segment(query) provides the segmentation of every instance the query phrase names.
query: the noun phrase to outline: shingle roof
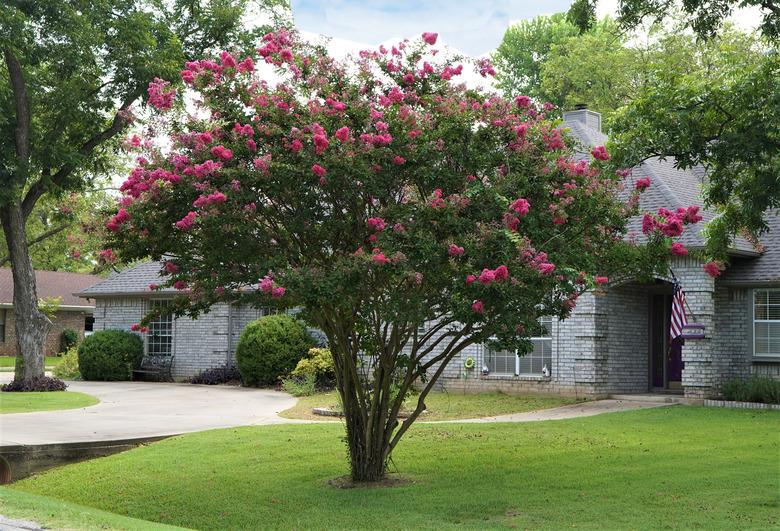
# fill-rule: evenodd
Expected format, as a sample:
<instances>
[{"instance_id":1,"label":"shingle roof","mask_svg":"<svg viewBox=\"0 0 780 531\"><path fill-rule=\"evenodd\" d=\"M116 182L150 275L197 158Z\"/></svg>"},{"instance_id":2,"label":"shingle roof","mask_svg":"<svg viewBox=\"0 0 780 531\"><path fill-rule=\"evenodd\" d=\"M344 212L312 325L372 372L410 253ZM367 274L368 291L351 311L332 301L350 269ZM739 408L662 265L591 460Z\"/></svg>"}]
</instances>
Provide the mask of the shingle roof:
<instances>
[{"instance_id":1,"label":"shingle roof","mask_svg":"<svg viewBox=\"0 0 780 531\"><path fill-rule=\"evenodd\" d=\"M704 168L699 167L688 170L676 169L672 158L663 160L655 157L632 169L632 174L627 183L629 190L639 178L650 177L651 185L642 195L640 199L641 210L655 212L661 207L673 210L682 207L702 204L701 187L706 175ZM595 122L589 115L585 118L581 110L564 113L564 127L583 145L579 148L588 148L606 143L608 137L600 131L591 127ZM700 212L704 220L696 226L688 228L679 240L689 248L702 248L706 241L702 233L706 222L714 218L716 213L703 207ZM732 244L732 252L736 254L757 256L757 252L751 243L739 235ZM628 227L630 236L641 242L643 236L641 230L641 216L630 219ZM589 156L580 149L578 159Z\"/></svg>"},{"instance_id":2,"label":"shingle roof","mask_svg":"<svg viewBox=\"0 0 780 531\"><path fill-rule=\"evenodd\" d=\"M676 169L672 158L664 160L653 158L633 169L629 186L638 179L646 176L651 178L651 187L642 194L640 204L643 210L654 211L661 207L672 209L702 203L701 187L706 178L706 171L701 165L687 170ZM763 248L761 254L745 237L737 236L732 243L732 262L720 279L723 283L734 284L776 283L780 282L780 211L769 212L766 217L769 230L759 238ZM593 117L591 112L575 111L564 113L564 127L570 129L570 133L586 148L605 143L609 138L596 128L599 123ZM707 221L714 219L714 211L702 208L701 213L704 219L697 230L686 230L680 240L687 246L693 248L704 246L705 239L701 232ZM636 218L629 221L629 233L641 241L641 219ZM584 158L589 155L580 151L577 158Z\"/></svg>"},{"instance_id":3,"label":"shingle roof","mask_svg":"<svg viewBox=\"0 0 780 531\"><path fill-rule=\"evenodd\" d=\"M780 211L767 213L766 220L770 230L761 237L761 242L765 247L765 251L759 258L751 259L735 259L727 270L722 274L721 281L731 284L768 282L780 283Z\"/></svg>"},{"instance_id":4,"label":"shingle roof","mask_svg":"<svg viewBox=\"0 0 780 531\"><path fill-rule=\"evenodd\" d=\"M35 270L37 294L40 299L58 297L62 299L60 305L64 307L71 306L94 307L94 305L74 295L73 292L86 288L102 280L99 276L88 274ZM0 304L7 305L13 304L13 293L14 293L12 272L11 268L0 268Z\"/></svg>"},{"instance_id":5,"label":"shingle roof","mask_svg":"<svg viewBox=\"0 0 780 531\"><path fill-rule=\"evenodd\" d=\"M140 263L116 273L111 274L108 278L77 293L78 297L98 297L118 295L137 295L154 293L149 289L149 284L162 284L165 280L159 275L162 267L161 262L149 261ZM175 288L163 288L153 291L155 293L176 292Z\"/></svg>"}]
</instances>

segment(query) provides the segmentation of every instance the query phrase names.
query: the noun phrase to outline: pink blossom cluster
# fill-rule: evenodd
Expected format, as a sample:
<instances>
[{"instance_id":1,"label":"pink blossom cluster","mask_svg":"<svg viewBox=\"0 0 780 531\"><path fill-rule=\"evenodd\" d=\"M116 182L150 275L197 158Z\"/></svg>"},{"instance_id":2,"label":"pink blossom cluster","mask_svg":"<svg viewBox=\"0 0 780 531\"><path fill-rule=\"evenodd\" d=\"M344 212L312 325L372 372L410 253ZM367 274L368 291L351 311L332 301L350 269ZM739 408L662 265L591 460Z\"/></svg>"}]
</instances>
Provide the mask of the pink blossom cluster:
<instances>
[{"instance_id":1,"label":"pink blossom cluster","mask_svg":"<svg viewBox=\"0 0 780 531\"><path fill-rule=\"evenodd\" d=\"M150 329L146 326L143 326L137 323L135 323L130 326L131 331L143 333L147 333Z\"/></svg>"},{"instance_id":2,"label":"pink blossom cluster","mask_svg":"<svg viewBox=\"0 0 780 531\"><path fill-rule=\"evenodd\" d=\"M674 212L664 208L660 208L655 216L649 213L644 214L642 222L642 230L646 235L659 229L665 236L672 237L676 237L682 234L684 225L698 223L703 218L699 213L699 206L693 205L686 208L680 207Z\"/></svg>"},{"instance_id":3,"label":"pink blossom cluster","mask_svg":"<svg viewBox=\"0 0 780 531\"><path fill-rule=\"evenodd\" d=\"M231 149L229 149L222 145L216 145L211 150L211 154L216 157L224 161L230 161L233 157L233 153Z\"/></svg>"},{"instance_id":4,"label":"pink blossom cluster","mask_svg":"<svg viewBox=\"0 0 780 531\"><path fill-rule=\"evenodd\" d=\"M175 223L175 226L179 229L185 231L192 229L197 219L198 215L195 211L191 211L180 220Z\"/></svg>"},{"instance_id":5,"label":"pink blossom cluster","mask_svg":"<svg viewBox=\"0 0 780 531\"><path fill-rule=\"evenodd\" d=\"M721 267L719 263L715 261L711 261L704 264L703 268L706 273L713 278L718 277L721 273Z\"/></svg>"},{"instance_id":6,"label":"pink blossom cluster","mask_svg":"<svg viewBox=\"0 0 780 531\"><path fill-rule=\"evenodd\" d=\"M274 298L280 298L284 295L286 291L284 287L276 285L271 275L266 275L259 283L259 287L262 292L267 295L270 294Z\"/></svg>"},{"instance_id":7,"label":"pink blossom cluster","mask_svg":"<svg viewBox=\"0 0 780 531\"><path fill-rule=\"evenodd\" d=\"M116 214L106 223L106 228L113 232L117 232L121 227L124 224L129 221L131 217L128 211L124 208L120 208Z\"/></svg>"},{"instance_id":8,"label":"pink blossom cluster","mask_svg":"<svg viewBox=\"0 0 780 531\"><path fill-rule=\"evenodd\" d=\"M227 196L221 192L217 191L207 195L201 195L193 202L193 206L197 208L201 208L206 207L217 204L223 203L227 201Z\"/></svg>"},{"instance_id":9,"label":"pink blossom cluster","mask_svg":"<svg viewBox=\"0 0 780 531\"><path fill-rule=\"evenodd\" d=\"M107 248L99 251L99 257L103 262L108 263L112 263L116 262L117 258L112 248Z\"/></svg>"},{"instance_id":10,"label":"pink blossom cluster","mask_svg":"<svg viewBox=\"0 0 780 531\"><path fill-rule=\"evenodd\" d=\"M513 231L518 231L520 224L520 220L528 214L530 210L530 203L524 198L517 198L509 206L509 212L505 213L503 217L503 221L506 227Z\"/></svg>"},{"instance_id":11,"label":"pink blossom cluster","mask_svg":"<svg viewBox=\"0 0 780 531\"><path fill-rule=\"evenodd\" d=\"M380 217L371 217L367 219L367 224L373 232L379 232L383 231L386 227L386 223L384 219Z\"/></svg>"},{"instance_id":12,"label":"pink blossom cluster","mask_svg":"<svg viewBox=\"0 0 780 531\"><path fill-rule=\"evenodd\" d=\"M597 160L606 161L610 159L610 156L606 150L605 146L601 145L593 148L591 151L592 156Z\"/></svg>"},{"instance_id":13,"label":"pink blossom cluster","mask_svg":"<svg viewBox=\"0 0 780 531\"><path fill-rule=\"evenodd\" d=\"M147 89L148 95L148 101L150 105L161 111L167 110L171 108L176 95L176 89L170 86L170 82L155 77L152 82L150 82Z\"/></svg>"},{"instance_id":14,"label":"pink blossom cluster","mask_svg":"<svg viewBox=\"0 0 780 531\"><path fill-rule=\"evenodd\" d=\"M461 256L465 253L465 249L461 246L459 246L455 244L450 244L448 247L448 254L453 257L457 257Z\"/></svg>"},{"instance_id":15,"label":"pink blossom cluster","mask_svg":"<svg viewBox=\"0 0 780 531\"><path fill-rule=\"evenodd\" d=\"M650 187L651 183L651 181L649 177L639 178L635 183L635 189L639 191L643 191Z\"/></svg>"}]
</instances>

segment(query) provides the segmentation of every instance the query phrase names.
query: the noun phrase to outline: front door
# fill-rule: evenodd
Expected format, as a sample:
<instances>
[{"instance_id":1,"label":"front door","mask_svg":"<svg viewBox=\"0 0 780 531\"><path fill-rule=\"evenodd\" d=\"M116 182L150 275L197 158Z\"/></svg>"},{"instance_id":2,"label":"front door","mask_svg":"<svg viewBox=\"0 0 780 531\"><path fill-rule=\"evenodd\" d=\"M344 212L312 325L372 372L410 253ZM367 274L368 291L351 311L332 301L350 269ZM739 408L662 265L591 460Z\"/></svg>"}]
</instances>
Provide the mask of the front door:
<instances>
[{"instance_id":1,"label":"front door","mask_svg":"<svg viewBox=\"0 0 780 531\"><path fill-rule=\"evenodd\" d=\"M682 339L669 340L669 335L672 298L672 294L653 294L651 299L650 324L650 347L651 387L658 389L681 389L682 371L683 366L682 359Z\"/></svg>"}]
</instances>

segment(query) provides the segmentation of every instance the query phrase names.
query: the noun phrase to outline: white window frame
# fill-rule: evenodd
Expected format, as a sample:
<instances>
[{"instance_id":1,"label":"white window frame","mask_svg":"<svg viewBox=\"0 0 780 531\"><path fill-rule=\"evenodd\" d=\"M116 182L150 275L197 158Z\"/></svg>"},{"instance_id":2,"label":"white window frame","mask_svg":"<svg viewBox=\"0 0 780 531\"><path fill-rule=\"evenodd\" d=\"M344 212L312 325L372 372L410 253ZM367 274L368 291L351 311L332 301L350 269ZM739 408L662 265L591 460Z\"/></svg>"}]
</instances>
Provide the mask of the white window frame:
<instances>
[{"instance_id":1,"label":"white window frame","mask_svg":"<svg viewBox=\"0 0 780 531\"><path fill-rule=\"evenodd\" d=\"M175 347L175 320L172 314L170 317L170 351L166 356L173 356ZM156 298L152 299L149 299L146 304L148 314L153 308L154 303L161 302L171 304L172 300L168 298ZM152 324L150 321L149 326L150 329L148 333L144 334L144 351L145 355L149 355L149 342L152 332L151 328ZM165 356L165 354L154 354L154 356L159 355Z\"/></svg>"},{"instance_id":2,"label":"white window frame","mask_svg":"<svg viewBox=\"0 0 780 531\"><path fill-rule=\"evenodd\" d=\"M756 327L757 323L775 323L780 325L780 319L757 319L756 316L756 295L762 292L767 292L767 307L769 307L768 292L775 292L780 293L780 288L758 288L753 290L751 301L751 316L752 356L755 358L767 358L780 360L780 351L771 353L756 353Z\"/></svg>"},{"instance_id":3,"label":"white window frame","mask_svg":"<svg viewBox=\"0 0 780 531\"><path fill-rule=\"evenodd\" d=\"M514 373L498 372L490 372L491 375L499 376L534 377L544 376L543 372L520 372L521 359L526 359L533 353L528 353L524 356L517 355L519 351L515 350L515 369ZM540 323L544 320L549 320L546 326L549 335L545 336L534 336L529 338L535 345L537 341L549 341L551 363L552 365L552 342L553 336L552 329L553 321L552 317L544 317L540 319ZM551 367L548 365L548 375L551 374ZM495 354L498 352L488 349L491 354ZM542 358L542 365L544 368L544 358ZM484 365L487 366L487 360L485 360Z\"/></svg>"}]
</instances>

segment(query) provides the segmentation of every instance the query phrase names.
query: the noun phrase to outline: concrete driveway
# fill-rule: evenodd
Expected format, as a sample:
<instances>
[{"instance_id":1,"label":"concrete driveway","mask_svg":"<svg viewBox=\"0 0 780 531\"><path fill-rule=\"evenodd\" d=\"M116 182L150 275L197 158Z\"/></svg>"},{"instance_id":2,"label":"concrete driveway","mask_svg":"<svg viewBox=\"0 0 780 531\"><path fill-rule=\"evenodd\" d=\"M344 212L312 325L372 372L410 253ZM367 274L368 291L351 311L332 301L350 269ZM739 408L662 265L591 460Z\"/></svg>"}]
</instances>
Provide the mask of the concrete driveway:
<instances>
[{"instance_id":1,"label":"concrete driveway","mask_svg":"<svg viewBox=\"0 0 780 531\"><path fill-rule=\"evenodd\" d=\"M68 382L68 390L86 393L96 397L101 401L97 405L80 409L9 414L0 415L0 446L17 444L28 445L115 440L170 435L211 429L260 424L289 423L293 421L281 418L276 414L293 406L297 400L284 393L268 390L223 386L136 382Z\"/></svg>"}]
</instances>

